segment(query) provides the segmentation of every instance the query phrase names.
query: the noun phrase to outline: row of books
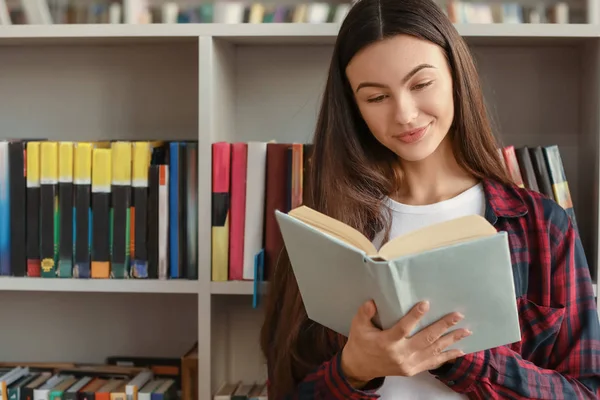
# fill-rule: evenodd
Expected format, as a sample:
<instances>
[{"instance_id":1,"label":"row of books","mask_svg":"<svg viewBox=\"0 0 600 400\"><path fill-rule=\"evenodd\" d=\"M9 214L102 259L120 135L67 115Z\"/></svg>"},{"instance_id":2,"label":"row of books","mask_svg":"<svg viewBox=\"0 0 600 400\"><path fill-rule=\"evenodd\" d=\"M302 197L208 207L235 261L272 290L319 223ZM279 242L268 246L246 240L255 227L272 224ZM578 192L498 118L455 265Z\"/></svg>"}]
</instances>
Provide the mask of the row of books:
<instances>
[{"instance_id":1,"label":"row of books","mask_svg":"<svg viewBox=\"0 0 600 400\"><path fill-rule=\"evenodd\" d=\"M507 23L511 24L530 23L586 23L585 13L578 18L577 13L571 12L569 4L563 1L543 1L535 3L531 2L526 3L515 1L482 1L437 0L437 2L442 8L453 23L473 23L477 24L486 23Z\"/></svg>"},{"instance_id":2,"label":"row of books","mask_svg":"<svg viewBox=\"0 0 600 400\"><path fill-rule=\"evenodd\" d=\"M511 144L498 150L507 169L515 184L541 193L557 202L568 213L573 224L577 230L577 222L573 203L564 166L559 147L555 145L541 146L524 146L516 147Z\"/></svg>"},{"instance_id":3,"label":"row of books","mask_svg":"<svg viewBox=\"0 0 600 400\"><path fill-rule=\"evenodd\" d=\"M340 23L350 8L350 3L307 2L280 2L219 1L213 2L196 1L181 3L174 1L166 1L155 7L148 6L138 9L137 23L266 23Z\"/></svg>"},{"instance_id":4,"label":"row of books","mask_svg":"<svg viewBox=\"0 0 600 400\"><path fill-rule=\"evenodd\" d=\"M103 363L37 362L0 362L0 398L12 400L26 399L47 400L198 400L198 346L195 344L180 357L109 356Z\"/></svg>"},{"instance_id":5,"label":"row of books","mask_svg":"<svg viewBox=\"0 0 600 400\"><path fill-rule=\"evenodd\" d=\"M242 381L237 382L227 382L223 383L213 396L213 400L268 400L267 386L266 382L260 383L246 383Z\"/></svg>"},{"instance_id":6,"label":"row of books","mask_svg":"<svg viewBox=\"0 0 600 400\"><path fill-rule=\"evenodd\" d=\"M0 142L0 276L120 279L130 278L151 279L197 279L198 195L197 160L197 142L116 141L112 142L67 142L14 140Z\"/></svg>"},{"instance_id":7,"label":"row of books","mask_svg":"<svg viewBox=\"0 0 600 400\"><path fill-rule=\"evenodd\" d=\"M175 380L171 378L158 378L149 370L136 371L130 368L105 368L101 367L87 368L65 368L16 366L0 368L1 395L3 399L70 400L168 400L174 400L179 397Z\"/></svg>"},{"instance_id":8,"label":"row of books","mask_svg":"<svg viewBox=\"0 0 600 400\"><path fill-rule=\"evenodd\" d=\"M119 0L90 0L86 1L76 0L0 0L0 25L41 24L89 24L112 23L119 23L123 22L123 3Z\"/></svg>"},{"instance_id":9,"label":"row of books","mask_svg":"<svg viewBox=\"0 0 600 400\"><path fill-rule=\"evenodd\" d=\"M253 280L257 282L268 280L283 246L283 241L274 215L275 209L286 212L302 204L305 196L303 189L307 179L306 173L312 147L311 144L263 142L217 142L212 145L212 218L211 224L212 234L212 281Z\"/></svg>"},{"instance_id":10,"label":"row of books","mask_svg":"<svg viewBox=\"0 0 600 400\"><path fill-rule=\"evenodd\" d=\"M220 142L212 144L212 281L252 280L259 282L269 280L269 274L273 269L283 248L283 242L274 214L275 209L285 212L304 204L308 176L307 172L312 146L308 144L263 142ZM565 209L577 228L575 213L563 164L558 145L521 147L507 146L497 150L516 184L542 193L555 201Z\"/></svg>"}]
</instances>

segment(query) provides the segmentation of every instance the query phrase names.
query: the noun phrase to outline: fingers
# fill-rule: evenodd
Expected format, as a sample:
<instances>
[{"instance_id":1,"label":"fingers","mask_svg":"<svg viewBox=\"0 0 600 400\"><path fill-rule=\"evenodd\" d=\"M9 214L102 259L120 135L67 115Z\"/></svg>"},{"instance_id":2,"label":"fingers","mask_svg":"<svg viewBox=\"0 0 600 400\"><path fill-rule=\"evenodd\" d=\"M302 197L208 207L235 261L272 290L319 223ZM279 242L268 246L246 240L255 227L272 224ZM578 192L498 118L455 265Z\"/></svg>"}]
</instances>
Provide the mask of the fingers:
<instances>
[{"instance_id":1,"label":"fingers","mask_svg":"<svg viewBox=\"0 0 600 400\"><path fill-rule=\"evenodd\" d=\"M398 340L407 337L412 331L415 327L419 321L429 309L429 301L425 301L418 303L388 331L394 340Z\"/></svg>"},{"instance_id":2,"label":"fingers","mask_svg":"<svg viewBox=\"0 0 600 400\"><path fill-rule=\"evenodd\" d=\"M369 300L361 305L356 314L355 319L360 325L372 325L371 320L375 315L376 311L376 307L373 301Z\"/></svg>"},{"instance_id":3,"label":"fingers","mask_svg":"<svg viewBox=\"0 0 600 400\"><path fill-rule=\"evenodd\" d=\"M415 352L429 347L433 344L452 327L462 320L465 317L458 313L451 313L428 326L416 334L411 339L411 347Z\"/></svg>"},{"instance_id":4,"label":"fingers","mask_svg":"<svg viewBox=\"0 0 600 400\"><path fill-rule=\"evenodd\" d=\"M464 353L457 349L451 349L453 350L444 351L434 356L428 357L426 362L420 366L419 370L421 371L426 370L430 370L435 369L439 367L448 362L452 362L456 359L464 355Z\"/></svg>"}]
</instances>

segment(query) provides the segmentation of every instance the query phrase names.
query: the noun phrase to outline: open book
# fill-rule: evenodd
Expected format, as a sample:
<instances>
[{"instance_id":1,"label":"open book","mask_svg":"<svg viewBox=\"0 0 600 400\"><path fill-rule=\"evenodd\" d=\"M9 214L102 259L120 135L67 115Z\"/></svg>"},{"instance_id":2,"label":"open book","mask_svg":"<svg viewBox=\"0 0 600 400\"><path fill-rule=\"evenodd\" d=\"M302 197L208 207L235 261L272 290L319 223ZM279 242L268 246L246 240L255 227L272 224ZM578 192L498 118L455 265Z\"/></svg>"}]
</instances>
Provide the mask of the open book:
<instances>
[{"instance_id":1,"label":"open book","mask_svg":"<svg viewBox=\"0 0 600 400\"><path fill-rule=\"evenodd\" d=\"M378 308L373 323L384 330L390 328L418 302L424 300L430 300L430 309L411 334L415 333L447 314L456 311L461 312L466 317L452 329L466 327L474 333L448 348L457 348L470 353L515 342L521 339L507 232L498 232L485 218L475 215L463 217L426 227L392 239L378 251L369 239L351 227L305 206L300 206L287 214L276 210L276 216L307 313L309 318L343 335L348 335L352 319L361 305L372 298Z\"/></svg>"}]
</instances>

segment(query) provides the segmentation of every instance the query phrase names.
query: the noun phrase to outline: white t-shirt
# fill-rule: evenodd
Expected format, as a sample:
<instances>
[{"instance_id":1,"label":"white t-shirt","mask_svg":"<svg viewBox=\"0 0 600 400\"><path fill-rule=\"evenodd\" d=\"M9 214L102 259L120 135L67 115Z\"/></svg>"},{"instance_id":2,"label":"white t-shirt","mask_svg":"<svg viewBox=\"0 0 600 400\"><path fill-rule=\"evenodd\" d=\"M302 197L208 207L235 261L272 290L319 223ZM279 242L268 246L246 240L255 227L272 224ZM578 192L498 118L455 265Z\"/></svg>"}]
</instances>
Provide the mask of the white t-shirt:
<instances>
[{"instance_id":1,"label":"white t-shirt","mask_svg":"<svg viewBox=\"0 0 600 400\"><path fill-rule=\"evenodd\" d=\"M417 206L402 204L388 198L387 205L392 209L392 223L390 235L390 239L425 226L462 216L476 214L483 216L485 211L485 196L482 185L478 184L453 198L433 204ZM457 393L438 380L426 370L415 376L411 377L391 376L386 378L382 388L377 392L383 400L407 399L416 400L449 400L466 399L467 397ZM382 233L375 238L373 242L378 249L381 245Z\"/></svg>"}]
</instances>

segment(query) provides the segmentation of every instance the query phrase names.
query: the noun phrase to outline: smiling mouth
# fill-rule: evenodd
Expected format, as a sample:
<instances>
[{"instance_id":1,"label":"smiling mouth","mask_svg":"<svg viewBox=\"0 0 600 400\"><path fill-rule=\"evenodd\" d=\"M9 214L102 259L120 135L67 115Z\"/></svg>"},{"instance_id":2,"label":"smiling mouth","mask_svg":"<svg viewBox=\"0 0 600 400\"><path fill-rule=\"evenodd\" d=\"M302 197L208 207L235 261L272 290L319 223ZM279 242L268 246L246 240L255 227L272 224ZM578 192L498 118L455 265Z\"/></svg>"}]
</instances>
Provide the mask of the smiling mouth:
<instances>
[{"instance_id":1,"label":"smiling mouth","mask_svg":"<svg viewBox=\"0 0 600 400\"><path fill-rule=\"evenodd\" d=\"M394 136L394 138L406 143L413 143L419 140L424 136L431 124L432 123L420 128L402 133Z\"/></svg>"}]
</instances>

